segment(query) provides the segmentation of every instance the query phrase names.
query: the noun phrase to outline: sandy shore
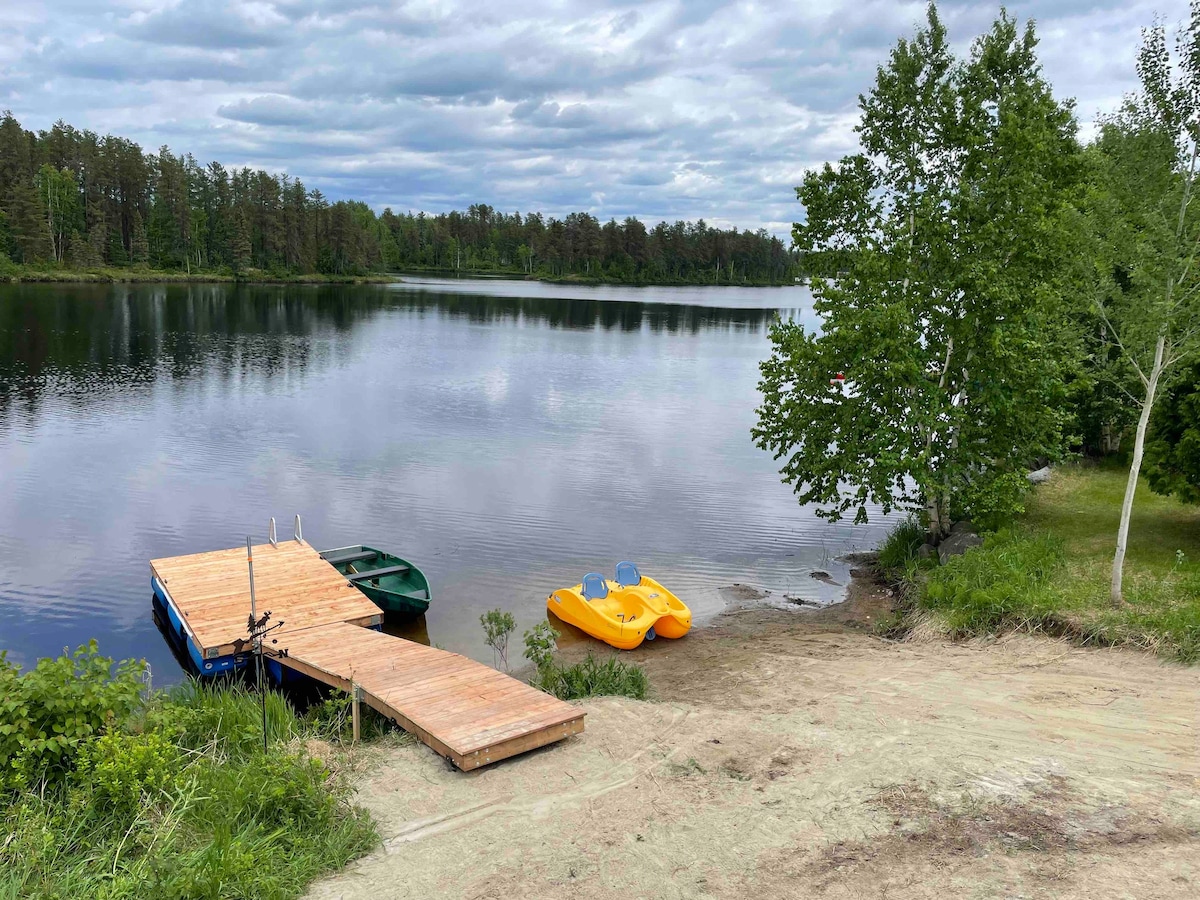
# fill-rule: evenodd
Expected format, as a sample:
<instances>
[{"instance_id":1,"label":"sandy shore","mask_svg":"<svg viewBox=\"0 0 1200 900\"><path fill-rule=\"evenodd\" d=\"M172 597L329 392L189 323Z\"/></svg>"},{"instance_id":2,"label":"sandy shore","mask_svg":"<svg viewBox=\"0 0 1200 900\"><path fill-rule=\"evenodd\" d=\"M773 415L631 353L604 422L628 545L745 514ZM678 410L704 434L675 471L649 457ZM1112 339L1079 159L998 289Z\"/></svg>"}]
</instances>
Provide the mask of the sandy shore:
<instances>
[{"instance_id":1,"label":"sandy shore","mask_svg":"<svg viewBox=\"0 0 1200 900\"><path fill-rule=\"evenodd\" d=\"M870 635L869 626L888 606L885 588L859 579L846 604L818 612L748 609L725 615L677 643L659 641L629 655L645 666L655 692L652 703L608 698L587 703L587 733L556 746L464 776L420 746L363 752L358 800L377 817L385 843L377 852L312 888L311 898L659 898L887 897L1166 898L1200 897L1200 673L1130 651L1092 650L1027 635L967 644L886 642Z\"/></svg>"}]
</instances>

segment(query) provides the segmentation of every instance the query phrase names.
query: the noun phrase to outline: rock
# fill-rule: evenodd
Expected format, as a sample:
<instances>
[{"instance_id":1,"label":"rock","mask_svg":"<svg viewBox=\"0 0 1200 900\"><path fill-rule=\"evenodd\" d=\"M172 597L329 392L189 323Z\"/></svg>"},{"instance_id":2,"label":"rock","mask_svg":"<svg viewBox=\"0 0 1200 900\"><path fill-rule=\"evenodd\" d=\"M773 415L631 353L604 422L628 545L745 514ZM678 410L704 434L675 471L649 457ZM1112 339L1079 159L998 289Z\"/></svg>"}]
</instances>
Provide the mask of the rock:
<instances>
[{"instance_id":1,"label":"rock","mask_svg":"<svg viewBox=\"0 0 1200 900\"><path fill-rule=\"evenodd\" d=\"M1027 479L1032 484L1041 484L1050 480L1051 474L1051 467L1047 465L1034 471L1027 473Z\"/></svg>"},{"instance_id":2,"label":"rock","mask_svg":"<svg viewBox=\"0 0 1200 900\"><path fill-rule=\"evenodd\" d=\"M810 576L814 579L833 586L841 586L841 584L835 581L828 572L821 570L817 570L810 572Z\"/></svg>"},{"instance_id":3,"label":"rock","mask_svg":"<svg viewBox=\"0 0 1200 900\"><path fill-rule=\"evenodd\" d=\"M933 544L925 543L918 548L917 553L917 557L922 560L934 558L937 554L937 549Z\"/></svg>"},{"instance_id":4,"label":"rock","mask_svg":"<svg viewBox=\"0 0 1200 900\"><path fill-rule=\"evenodd\" d=\"M968 549L983 545L983 540L978 534L964 531L957 534L952 534L943 540L937 549L938 558L940 563L945 564L950 557L964 554Z\"/></svg>"},{"instance_id":5,"label":"rock","mask_svg":"<svg viewBox=\"0 0 1200 900\"><path fill-rule=\"evenodd\" d=\"M953 523L949 531L949 535L955 535L965 533L969 533L974 534L975 532L971 519L964 519Z\"/></svg>"}]
</instances>

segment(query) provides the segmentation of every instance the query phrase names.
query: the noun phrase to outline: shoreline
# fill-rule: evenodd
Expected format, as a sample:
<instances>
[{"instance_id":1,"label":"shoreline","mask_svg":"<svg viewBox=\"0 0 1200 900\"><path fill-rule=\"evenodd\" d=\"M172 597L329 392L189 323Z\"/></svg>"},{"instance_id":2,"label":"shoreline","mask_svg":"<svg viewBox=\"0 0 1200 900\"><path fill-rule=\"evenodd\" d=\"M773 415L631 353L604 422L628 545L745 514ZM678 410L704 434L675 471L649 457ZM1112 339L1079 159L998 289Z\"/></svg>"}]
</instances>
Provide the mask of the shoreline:
<instances>
[{"instance_id":1,"label":"shoreline","mask_svg":"<svg viewBox=\"0 0 1200 900\"><path fill-rule=\"evenodd\" d=\"M356 780L356 802L368 809L379 826L383 846L308 890L311 900L371 900L379 895L564 897L661 896L667 883L683 897L789 896L940 898L969 883L982 895L1054 896L1076 900L1106 895L1136 875L1144 896L1185 896L1200 883L1200 803L1195 799L1200 773L1188 722L1200 687L1200 671L1165 665L1150 655L1129 649L1089 648L1021 633L955 643L940 638L893 641L872 634L878 617L891 614L892 592L868 566L857 566L844 601L816 611L753 607L728 610L676 642L659 641L619 655L647 671L652 699L598 698L583 702L587 731L561 744L500 763L478 776L461 776L423 747L364 749ZM588 649L569 647L565 660ZM616 853L629 864L607 865Z\"/></svg>"},{"instance_id":2,"label":"shoreline","mask_svg":"<svg viewBox=\"0 0 1200 900\"><path fill-rule=\"evenodd\" d=\"M397 276L378 274L341 276L316 274L281 276L230 275L221 273L185 273L155 270L83 270L44 271L34 270L5 276L0 273L0 283L16 284L168 284L177 283L200 284L252 284L275 285L308 284L385 284L400 281Z\"/></svg>"}]
</instances>

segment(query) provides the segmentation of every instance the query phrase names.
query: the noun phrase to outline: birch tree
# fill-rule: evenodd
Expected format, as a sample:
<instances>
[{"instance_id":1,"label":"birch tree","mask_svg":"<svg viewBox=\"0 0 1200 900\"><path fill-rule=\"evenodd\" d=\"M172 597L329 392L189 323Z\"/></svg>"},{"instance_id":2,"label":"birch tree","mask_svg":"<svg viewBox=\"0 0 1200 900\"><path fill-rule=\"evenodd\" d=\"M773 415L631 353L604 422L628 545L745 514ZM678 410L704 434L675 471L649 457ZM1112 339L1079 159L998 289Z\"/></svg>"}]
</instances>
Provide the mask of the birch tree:
<instances>
[{"instance_id":1,"label":"birch tree","mask_svg":"<svg viewBox=\"0 0 1200 900\"><path fill-rule=\"evenodd\" d=\"M1111 575L1110 600L1117 607L1122 603L1122 580L1134 497L1138 483L1149 425L1156 402L1181 363L1200 351L1200 283L1195 262L1200 245L1200 217L1196 213L1197 165L1200 148L1200 2L1193 0L1189 21L1179 29L1175 60L1169 49L1166 30L1161 23L1146 30L1136 66L1142 87L1103 128L1097 144L1101 162L1101 189L1111 200L1095 217L1109 260L1096 305L1115 343L1136 373L1140 394L1132 397L1138 416L1126 488L1122 504Z\"/></svg>"},{"instance_id":2,"label":"birch tree","mask_svg":"<svg viewBox=\"0 0 1200 900\"><path fill-rule=\"evenodd\" d=\"M862 152L807 174L797 192L806 216L793 230L796 247L808 258L836 260L811 282L821 326L815 334L790 321L772 329L772 355L763 363L755 441L782 462L781 477L793 485L801 503L818 503L820 514L835 519L854 509L856 521L866 521L868 504L924 510L931 543L946 534L955 510L972 516L1007 512L1018 508L1028 461L1058 454L1062 444L1063 392L1062 264L1075 231L1070 194L1079 177L1075 124L1069 106L1056 102L1037 64L1032 23L1022 29L1005 13L974 43L967 61L955 61L935 6L929 4L926 23L911 40L900 40L869 93L860 97Z\"/></svg>"},{"instance_id":3,"label":"birch tree","mask_svg":"<svg viewBox=\"0 0 1200 900\"><path fill-rule=\"evenodd\" d=\"M82 226L80 192L72 172L68 169L58 169L46 163L39 170L34 181L46 218L46 225L51 241L52 255L55 262L62 262L66 254L67 240L72 231Z\"/></svg>"}]
</instances>

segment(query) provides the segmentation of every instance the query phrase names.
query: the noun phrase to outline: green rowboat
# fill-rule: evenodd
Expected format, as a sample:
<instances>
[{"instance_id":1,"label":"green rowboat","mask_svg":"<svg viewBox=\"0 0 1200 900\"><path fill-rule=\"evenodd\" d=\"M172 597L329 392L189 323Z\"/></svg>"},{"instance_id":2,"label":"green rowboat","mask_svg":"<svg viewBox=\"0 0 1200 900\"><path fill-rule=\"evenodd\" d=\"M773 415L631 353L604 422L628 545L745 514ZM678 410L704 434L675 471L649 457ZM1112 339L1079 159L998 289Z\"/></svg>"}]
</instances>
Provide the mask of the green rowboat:
<instances>
[{"instance_id":1,"label":"green rowboat","mask_svg":"<svg viewBox=\"0 0 1200 900\"><path fill-rule=\"evenodd\" d=\"M428 580L418 567L409 561L370 547L354 546L324 551L320 555L385 612L406 616L419 616L428 609L431 597Z\"/></svg>"}]
</instances>

